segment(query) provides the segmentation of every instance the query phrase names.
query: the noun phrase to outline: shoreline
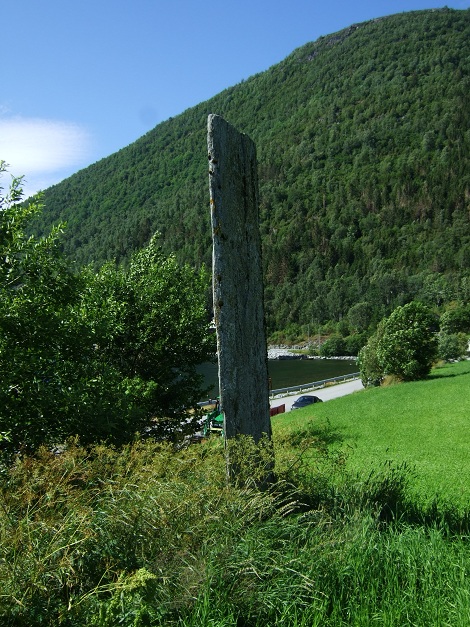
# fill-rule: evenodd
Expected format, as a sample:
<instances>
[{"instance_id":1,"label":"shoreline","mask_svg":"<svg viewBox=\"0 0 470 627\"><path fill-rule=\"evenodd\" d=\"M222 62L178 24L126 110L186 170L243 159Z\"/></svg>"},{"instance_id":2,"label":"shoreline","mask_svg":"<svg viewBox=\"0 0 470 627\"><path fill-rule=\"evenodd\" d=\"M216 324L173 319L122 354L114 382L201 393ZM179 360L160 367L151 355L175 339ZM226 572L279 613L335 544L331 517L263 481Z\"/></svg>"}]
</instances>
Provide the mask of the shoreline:
<instances>
[{"instance_id":1,"label":"shoreline","mask_svg":"<svg viewBox=\"0 0 470 627\"><path fill-rule=\"evenodd\" d=\"M313 356L305 354L301 354L292 351L293 349L282 346L268 346L267 355L268 360L296 359L325 360L325 359L332 360L349 360L353 361L357 360L357 356L334 356L330 357L316 356L318 355ZM299 347L293 350L302 350Z\"/></svg>"}]
</instances>

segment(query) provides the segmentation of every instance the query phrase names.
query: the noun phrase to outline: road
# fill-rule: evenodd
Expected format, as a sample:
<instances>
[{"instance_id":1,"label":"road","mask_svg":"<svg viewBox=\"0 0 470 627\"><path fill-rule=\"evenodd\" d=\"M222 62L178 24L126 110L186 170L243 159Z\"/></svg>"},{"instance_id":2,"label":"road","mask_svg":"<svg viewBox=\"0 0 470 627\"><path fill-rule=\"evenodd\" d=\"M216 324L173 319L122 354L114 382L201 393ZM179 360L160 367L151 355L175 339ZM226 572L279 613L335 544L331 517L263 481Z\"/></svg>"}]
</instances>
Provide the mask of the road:
<instances>
[{"instance_id":1,"label":"road","mask_svg":"<svg viewBox=\"0 0 470 627\"><path fill-rule=\"evenodd\" d=\"M290 411L293 404L298 397L305 395L314 395L322 399L322 401L326 401L358 391L363 389L362 382L358 379L339 384L334 385L296 395L272 399L270 403L271 407L276 407L285 403L285 411Z\"/></svg>"}]
</instances>

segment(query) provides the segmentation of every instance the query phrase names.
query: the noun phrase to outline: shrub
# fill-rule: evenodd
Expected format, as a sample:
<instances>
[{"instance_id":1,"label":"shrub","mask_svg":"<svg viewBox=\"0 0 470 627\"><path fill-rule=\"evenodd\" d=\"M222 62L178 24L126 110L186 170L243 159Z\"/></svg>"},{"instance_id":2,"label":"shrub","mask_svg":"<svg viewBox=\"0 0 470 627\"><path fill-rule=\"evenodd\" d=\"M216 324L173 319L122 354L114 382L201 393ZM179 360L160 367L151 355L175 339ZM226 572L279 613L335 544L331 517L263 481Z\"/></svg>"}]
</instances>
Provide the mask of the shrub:
<instances>
[{"instance_id":1,"label":"shrub","mask_svg":"<svg viewBox=\"0 0 470 627\"><path fill-rule=\"evenodd\" d=\"M470 305L459 306L449 310L442 314L440 321L440 327L442 331L448 334L452 334L460 332L470 333Z\"/></svg>"},{"instance_id":2,"label":"shrub","mask_svg":"<svg viewBox=\"0 0 470 627\"><path fill-rule=\"evenodd\" d=\"M378 331L374 335L370 337L366 345L358 352L358 365L361 377L361 380L364 387L379 386L384 378L384 370L379 360L377 350L383 326L379 325Z\"/></svg>"},{"instance_id":3,"label":"shrub","mask_svg":"<svg viewBox=\"0 0 470 627\"><path fill-rule=\"evenodd\" d=\"M22 196L21 179L13 179L10 190L0 197L0 433L9 436L1 439L0 449L5 456L20 450L35 451L42 444L61 445L67 437L78 435L88 443L104 440L120 443L132 440L136 432L142 432L150 426L163 437L176 434L187 417L186 408L195 408L203 393L201 376L195 367L211 358L215 349L214 339L209 332L204 296L208 279L204 272L196 273L188 266L180 267L173 256L166 257L154 237L145 248L133 254L127 269L108 264L95 273L89 268L78 271L62 255L60 243L61 226L54 228L49 235L38 238L28 235L31 219L41 211L40 200L24 205L19 202ZM6 165L0 161L0 177Z\"/></svg>"},{"instance_id":4,"label":"shrub","mask_svg":"<svg viewBox=\"0 0 470 627\"><path fill-rule=\"evenodd\" d=\"M342 356L345 355L345 350L346 350L344 338L338 334L334 334L327 339L321 346L319 352L322 357Z\"/></svg>"},{"instance_id":5,"label":"shrub","mask_svg":"<svg viewBox=\"0 0 470 627\"><path fill-rule=\"evenodd\" d=\"M377 359L385 374L395 375L405 380L412 380L421 379L428 375L437 356L437 322L436 318L428 307L418 302L412 302L394 310L390 316L384 321L383 333L377 344Z\"/></svg>"},{"instance_id":6,"label":"shrub","mask_svg":"<svg viewBox=\"0 0 470 627\"><path fill-rule=\"evenodd\" d=\"M358 334L351 335L345 338L345 355L357 356L362 347L367 343L367 337L366 333L356 333Z\"/></svg>"},{"instance_id":7,"label":"shrub","mask_svg":"<svg viewBox=\"0 0 470 627\"><path fill-rule=\"evenodd\" d=\"M448 361L462 358L466 353L468 349L468 336L464 333L446 333L441 331L438 336L438 358Z\"/></svg>"}]
</instances>

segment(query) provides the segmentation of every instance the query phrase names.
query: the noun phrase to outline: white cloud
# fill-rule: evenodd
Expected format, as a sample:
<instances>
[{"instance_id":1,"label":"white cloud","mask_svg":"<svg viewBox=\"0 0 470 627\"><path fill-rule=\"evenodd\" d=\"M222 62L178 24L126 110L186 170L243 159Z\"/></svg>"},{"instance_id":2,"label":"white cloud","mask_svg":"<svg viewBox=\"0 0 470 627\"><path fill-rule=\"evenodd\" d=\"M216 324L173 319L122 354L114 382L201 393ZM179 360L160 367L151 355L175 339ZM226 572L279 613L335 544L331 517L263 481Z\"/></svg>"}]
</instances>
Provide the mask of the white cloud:
<instances>
[{"instance_id":1,"label":"white cloud","mask_svg":"<svg viewBox=\"0 0 470 627\"><path fill-rule=\"evenodd\" d=\"M25 175L25 193L29 195L53 184L68 176L78 169L88 164L91 153L91 137L85 129L77 124L53 120L18 117L0 117L0 160L4 160L9 166L9 170L14 176Z\"/></svg>"}]
</instances>

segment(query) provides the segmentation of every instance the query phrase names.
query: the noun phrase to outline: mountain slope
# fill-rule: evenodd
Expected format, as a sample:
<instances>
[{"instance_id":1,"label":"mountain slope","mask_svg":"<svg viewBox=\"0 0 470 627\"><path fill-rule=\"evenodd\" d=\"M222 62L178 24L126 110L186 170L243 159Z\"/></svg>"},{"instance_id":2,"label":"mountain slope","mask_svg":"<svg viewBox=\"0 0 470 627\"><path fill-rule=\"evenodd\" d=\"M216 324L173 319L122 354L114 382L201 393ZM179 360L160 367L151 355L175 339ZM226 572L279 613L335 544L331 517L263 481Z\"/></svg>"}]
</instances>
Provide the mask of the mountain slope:
<instances>
[{"instance_id":1,"label":"mountain slope","mask_svg":"<svg viewBox=\"0 0 470 627\"><path fill-rule=\"evenodd\" d=\"M60 218L68 221L65 250L80 262L100 263L106 259L126 260L131 250L144 245L154 230L161 232L164 249L193 264L209 263L211 247L208 202L206 123L208 113L219 113L256 142L258 151L268 327L272 330L293 323L342 319L357 302L367 303L373 321L415 296L438 306L447 301L470 298L470 204L470 12L445 9L400 14L355 25L297 49L282 62L174 118L164 122L131 145L49 189L45 193L46 210L39 226L42 230Z\"/></svg>"}]
</instances>

